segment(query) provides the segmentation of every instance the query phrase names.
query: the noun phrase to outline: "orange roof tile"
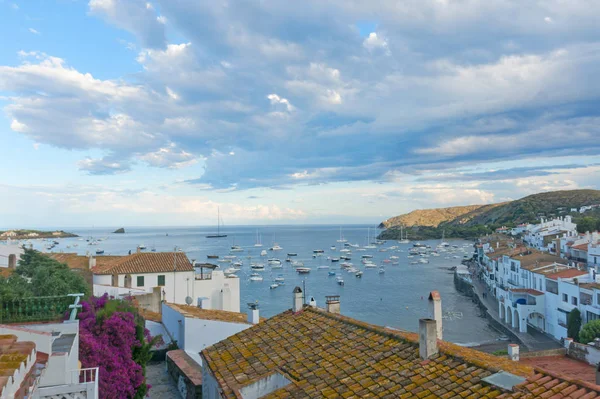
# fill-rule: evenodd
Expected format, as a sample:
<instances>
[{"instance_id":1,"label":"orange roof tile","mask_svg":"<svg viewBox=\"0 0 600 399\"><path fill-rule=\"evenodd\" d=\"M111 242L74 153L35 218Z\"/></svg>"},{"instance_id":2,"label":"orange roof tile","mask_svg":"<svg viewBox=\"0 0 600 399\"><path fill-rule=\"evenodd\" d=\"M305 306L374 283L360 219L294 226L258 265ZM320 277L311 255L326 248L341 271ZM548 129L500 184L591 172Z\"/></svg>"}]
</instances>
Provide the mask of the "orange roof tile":
<instances>
[{"instance_id":1,"label":"orange roof tile","mask_svg":"<svg viewBox=\"0 0 600 399\"><path fill-rule=\"evenodd\" d=\"M576 269L577 268L571 268L569 269L563 270L558 272L547 275L546 277L550 279L556 280L559 278L572 278L588 274L588 272Z\"/></svg>"},{"instance_id":2,"label":"orange roof tile","mask_svg":"<svg viewBox=\"0 0 600 399\"><path fill-rule=\"evenodd\" d=\"M23 363L27 364L29 356L33 354L35 349L35 345L33 342L25 341L17 341L16 335L6 334L4 335L0 335L0 396L8 383L12 381L12 377L15 371L19 369ZM29 379L25 379L22 384L27 384L31 382Z\"/></svg>"},{"instance_id":3,"label":"orange roof tile","mask_svg":"<svg viewBox=\"0 0 600 399\"><path fill-rule=\"evenodd\" d=\"M418 334L401 332L367 324L344 316L328 313L322 310L306 307L296 314L289 310L230 337L202 351L203 363L219 384L223 398L240 398L240 389L276 372L286 377L291 383L269 394L264 398L455 398L544 398L554 395L558 398L568 397L563 393L581 390L591 398L600 398L600 392L582 383L561 379L522 364L439 340L440 353L425 361L419 359ZM514 387L511 393L481 380L499 371L505 371L527 378L525 382ZM564 391L551 389L559 384Z\"/></svg>"},{"instance_id":4,"label":"orange roof tile","mask_svg":"<svg viewBox=\"0 0 600 399\"><path fill-rule=\"evenodd\" d=\"M182 305L171 303L167 303L168 306L184 315L185 317L202 319L207 320L212 320L229 322L250 324L247 320L247 315L243 313L226 311L222 310L202 309L196 306Z\"/></svg>"},{"instance_id":5,"label":"orange roof tile","mask_svg":"<svg viewBox=\"0 0 600 399\"><path fill-rule=\"evenodd\" d=\"M583 243L585 244L580 244L572 246L571 249L574 249L582 251L587 251L588 249L588 243Z\"/></svg>"},{"instance_id":6,"label":"orange roof tile","mask_svg":"<svg viewBox=\"0 0 600 399\"><path fill-rule=\"evenodd\" d=\"M177 271L194 271L194 268L184 252L159 252L155 253L151 252L146 253L142 252L126 256L119 257L104 264L95 266L92 270L94 274L126 274L170 272Z\"/></svg>"}]
</instances>

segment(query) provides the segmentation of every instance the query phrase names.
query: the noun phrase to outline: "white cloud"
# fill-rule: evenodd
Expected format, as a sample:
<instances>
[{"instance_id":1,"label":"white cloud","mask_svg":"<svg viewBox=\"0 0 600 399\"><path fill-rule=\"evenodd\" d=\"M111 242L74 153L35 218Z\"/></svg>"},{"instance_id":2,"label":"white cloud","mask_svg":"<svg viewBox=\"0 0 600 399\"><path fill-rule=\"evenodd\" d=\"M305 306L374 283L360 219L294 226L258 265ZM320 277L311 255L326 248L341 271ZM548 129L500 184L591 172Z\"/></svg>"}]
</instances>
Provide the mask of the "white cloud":
<instances>
[{"instance_id":1,"label":"white cloud","mask_svg":"<svg viewBox=\"0 0 600 399\"><path fill-rule=\"evenodd\" d=\"M35 29L31 28L28 28L29 32L34 34L38 35L41 33Z\"/></svg>"},{"instance_id":2,"label":"white cloud","mask_svg":"<svg viewBox=\"0 0 600 399\"><path fill-rule=\"evenodd\" d=\"M383 50L386 55L390 55L391 53L388 46L387 40L380 35L375 32L371 32L367 38L363 41L363 45L367 50L372 51L380 49Z\"/></svg>"},{"instance_id":3,"label":"white cloud","mask_svg":"<svg viewBox=\"0 0 600 399\"><path fill-rule=\"evenodd\" d=\"M126 172L130 170L130 166L126 163L120 162L116 160L112 160L106 157L101 159L93 159L88 157L82 160L78 161L77 166L80 170L84 171L92 175L102 175L109 174L122 173Z\"/></svg>"},{"instance_id":4,"label":"white cloud","mask_svg":"<svg viewBox=\"0 0 600 399\"><path fill-rule=\"evenodd\" d=\"M545 17L544 20L546 23L552 23L554 22L552 18L550 17Z\"/></svg>"},{"instance_id":5,"label":"white cloud","mask_svg":"<svg viewBox=\"0 0 600 399\"><path fill-rule=\"evenodd\" d=\"M174 100L178 100L180 98L179 95L172 90L168 87L166 87L166 91L169 97L173 99Z\"/></svg>"},{"instance_id":6,"label":"white cloud","mask_svg":"<svg viewBox=\"0 0 600 399\"><path fill-rule=\"evenodd\" d=\"M289 101L285 98L283 98L276 94L269 94L267 97L272 105L276 106L277 105L281 104L285 106L285 109L289 112L293 112L294 108Z\"/></svg>"},{"instance_id":7,"label":"white cloud","mask_svg":"<svg viewBox=\"0 0 600 399\"><path fill-rule=\"evenodd\" d=\"M154 167L177 169L183 168L194 164L198 162L198 159L192 154L177 148L175 144L171 143L168 147L161 148L154 152L144 154L139 156L139 159L144 161Z\"/></svg>"},{"instance_id":8,"label":"white cloud","mask_svg":"<svg viewBox=\"0 0 600 399\"><path fill-rule=\"evenodd\" d=\"M27 126L24 124L15 119L13 119L11 123L11 129L16 132L23 133L25 133L27 130Z\"/></svg>"}]
</instances>

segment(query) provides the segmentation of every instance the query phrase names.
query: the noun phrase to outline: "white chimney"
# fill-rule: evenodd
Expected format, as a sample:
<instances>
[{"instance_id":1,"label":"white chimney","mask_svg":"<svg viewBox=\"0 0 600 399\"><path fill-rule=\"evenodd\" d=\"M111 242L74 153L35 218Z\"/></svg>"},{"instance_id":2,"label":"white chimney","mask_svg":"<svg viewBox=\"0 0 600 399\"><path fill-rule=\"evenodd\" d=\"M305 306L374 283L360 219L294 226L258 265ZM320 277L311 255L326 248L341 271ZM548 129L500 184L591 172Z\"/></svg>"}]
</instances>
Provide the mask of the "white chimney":
<instances>
[{"instance_id":1,"label":"white chimney","mask_svg":"<svg viewBox=\"0 0 600 399\"><path fill-rule=\"evenodd\" d=\"M249 308L248 313L248 323L254 324L258 324L259 322L259 308L258 303L248 303Z\"/></svg>"},{"instance_id":2,"label":"white chimney","mask_svg":"<svg viewBox=\"0 0 600 399\"><path fill-rule=\"evenodd\" d=\"M326 296L326 308L327 312L331 313L340 314L340 297L336 295L337 296Z\"/></svg>"},{"instance_id":3,"label":"white chimney","mask_svg":"<svg viewBox=\"0 0 600 399\"><path fill-rule=\"evenodd\" d=\"M297 286L297 287L294 288L293 293L293 300L292 311L295 313L301 311L303 306L303 293L301 288Z\"/></svg>"},{"instance_id":4,"label":"white chimney","mask_svg":"<svg viewBox=\"0 0 600 399\"><path fill-rule=\"evenodd\" d=\"M438 354L436 321L432 319L419 319L419 355L421 359L426 360Z\"/></svg>"},{"instance_id":5,"label":"white chimney","mask_svg":"<svg viewBox=\"0 0 600 399\"><path fill-rule=\"evenodd\" d=\"M519 345L515 344L509 344L508 347L508 356L510 360L515 361L519 361Z\"/></svg>"},{"instance_id":6,"label":"white chimney","mask_svg":"<svg viewBox=\"0 0 600 399\"><path fill-rule=\"evenodd\" d=\"M90 255L89 258L88 262L89 266L89 269L91 269L96 266L96 258Z\"/></svg>"},{"instance_id":7,"label":"white chimney","mask_svg":"<svg viewBox=\"0 0 600 399\"><path fill-rule=\"evenodd\" d=\"M574 340L571 338L564 338L564 347L568 350L570 346L573 342Z\"/></svg>"},{"instance_id":8,"label":"white chimney","mask_svg":"<svg viewBox=\"0 0 600 399\"><path fill-rule=\"evenodd\" d=\"M315 298L311 296L309 303L309 307L310 306L314 308L318 307L317 306L317 304Z\"/></svg>"},{"instance_id":9,"label":"white chimney","mask_svg":"<svg viewBox=\"0 0 600 399\"><path fill-rule=\"evenodd\" d=\"M437 331L437 339L442 340L443 338L442 312L441 296L438 291L431 291L429 296L429 300L430 316L432 319L436 321Z\"/></svg>"}]
</instances>

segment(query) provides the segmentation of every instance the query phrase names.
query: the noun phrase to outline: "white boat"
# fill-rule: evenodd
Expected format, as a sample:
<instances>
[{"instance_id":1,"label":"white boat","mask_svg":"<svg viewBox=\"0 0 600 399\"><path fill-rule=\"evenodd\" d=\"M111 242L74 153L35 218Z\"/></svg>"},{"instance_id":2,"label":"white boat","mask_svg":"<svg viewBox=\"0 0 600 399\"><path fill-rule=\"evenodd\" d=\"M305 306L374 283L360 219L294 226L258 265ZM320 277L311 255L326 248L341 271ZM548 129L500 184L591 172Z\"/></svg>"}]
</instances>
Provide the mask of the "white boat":
<instances>
[{"instance_id":1,"label":"white boat","mask_svg":"<svg viewBox=\"0 0 600 399\"><path fill-rule=\"evenodd\" d=\"M273 269L282 269L283 267L281 263L277 264L270 264L271 268L271 269L275 270Z\"/></svg>"},{"instance_id":2,"label":"white boat","mask_svg":"<svg viewBox=\"0 0 600 399\"><path fill-rule=\"evenodd\" d=\"M329 266L321 265L322 266L318 266L317 269L329 269Z\"/></svg>"},{"instance_id":3,"label":"white boat","mask_svg":"<svg viewBox=\"0 0 600 399\"><path fill-rule=\"evenodd\" d=\"M333 252L334 250L335 252L336 248L335 246L331 246L330 248Z\"/></svg>"},{"instance_id":4,"label":"white boat","mask_svg":"<svg viewBox=\"0 0 600 399\"><path fill-rule=\"evenodd\" d=\"M143 244L141 244L137 247L141 250L145 250L147 247ZM97 244L96 242L94 245Z\"/></svg>"},{"instance_id":5,"label":"white boat","mask_svg":"<svg viewBox=\"0 0 600 399\"><path fill-rule=\"evenodd\" d=\"M336 279L336 281L338 285L342 285L342 286L344 285L344 281L342 277L340 276L339 275Z\"/></svg>"},{"instance_id":6,"label":"white boat","mask_svg":"<svg viewBox=\"0 0 600 399\"><path fill-rule=\"evenodd\" d=\"M353 264L349 262L344 262L339 265L343 268L348 268L353 267Z\"/></svg>"},{"instance_id":7,"label":"white boat","mask_svg":"<svg viewBox=\"0 0 600 399\"><path fill-rule=\"evenodd\" d=\"M338 243L346 243L347 241L343 236L342 232L342 228L340 226L340 239L337 240Z\"/></svg>"},{"instance_id":8,"label":"white boat","mask_svg":"<svg viewBox=\"0 0 600 399\"><path fill-rule=\"evenodd\" d=\"M220 259L216 262L221 263L230 263L233 261L230 259Z\"/></svg>"},{"instance_id":9,"label":"white boat","mask_svg":"<svg viewBox=\"0 0 600 399\"><path fill-rule=\"evenodd\" d=\"M331 260L330 258L331 262L339 262L340 259L338 258L331 258Z\"/></svg>"},{"instance_id":10,"label":"white boat","mask_svg":"<svg viewBox=\"0 0 600 399\"><path fill-rule=\"evenodd\" d=\"M265 268L264 264L251 264L251 269L255 271L264 271L265 269Z\"/></svg>"},{"instance_id":11,"label":"white boat","mask_svg":"<svg viewBox=\"0 0 600 399\"><path fill-rule=\"evenodd\" d=\"M394 255L392 256L390 256L389 259L394 260L400 259L399 258L399 257Z\"/></svg>"},{"instance_id":12,"label":"white boat","mask_svg":"<svg viewBox=\"0 0 600 399\"><path fill-rule=\"evenodd\" d=\"M280 283L284 282L285 280L283 276L281 275L277 276L274 280L275 282Z\"/></svg>"},{"instance_id":13,"label":"white boat","mask_svg":"<svg viewBox=\"0 0 600 399\"><path fill-rule=\"evenodd\" d=\"M270 289L275 289L280 286L278 285L280 284L275 283L274 283L270 285Z\"/></svg>"},{"instance_id":14,"label":"white boat","mask_svg":"<svg viewBox=\"0 0 600 399\"><path fill-rule=\"evenodd\" d=\"M252 273L250 277L250 281L263 281L263 277L260 275L256 273Z\"/></svg>"},{"instance_id":15,"label":"white boat","mask_svg":"<svg viewBox=\"0 0 600 399\"><path fill-rule=\"evenodd\" d=\"M373 255L367 254L360 256L364 259L369 259L373 258Z\"/></svg>"},{"instance_id":16,"label":"white boat","mask_svg":"<svg viewBox=\"0 0 600 399\"><path fill-rule=\"evenodd\" d=\"M237 262L232 263L233 268L234 267L237 267L238 268L243 266L243 263L239 261Z\"/></svg>"},{"instance_id":17,"label":"white boat","mask_svg":"<svg viewBox=\"0 0 600 399\"><path fill-rule=\"evenodd\" d=\"M422 264L428 264L429 262L429 260L424 258L420 258L418 262Z\"/></svg>"},{"instance_id":18,"label":"white boat","mask_svg":"<svg viewBox=\"0 0 600 399\"><path fill-rule=\"evenodd\" d=\"M232 247L231 245L230 252L242 252L244 251L243 248L242 248L238 245L233 245Z\"/></svg>"},{"instance_id":19,"label":"white boat","mask_svg":"<svg viewBox=\"0 0 600 399\"><path fill-rule=\"evenodd\" d=\"M267 256L267 251L265 250L263 250L260 252L260 256Z\"/></svg>"},{"instance_id":20,"label":"white boat","mask_svg":"<svg viewBox=\"0 0 600 399\"><path fill-rule=\"evenodd\" d=\"M401 225L401 238L398 242L398 243L403 244L408 244L410 243L410 239L409 241L408 238L407 234L406 234L403 239L403 226Z\"/></svg>"},{"instance_id":21,"label":"white boat","mask_svg":"<svg viewBox=\"0 0 600 399\"><path fill-rule=\"evenodd\" d=\"M373 263L366 263L365 266L365 268L377 268L377 265Z\"/></svg>"},{"instance_id":22,"label":"white boat","mask_svg":"<svg viewBox=\"0 0 600 399\"><path fill-rule=\"evenodd\" d=\"M104 250L99 248L95 251L97 255L102 254L104 254Z\"/></svg>"},{"instance_id":23,"label":"white boat","mask_svg":"<svg viewBox=\"0 0 600 399\"><path fill-rule=\"evenodd\" d=\"M259 237L258 229L256 232L256 243L253 245L256 247L261 247L263 246L261 240L260 235Z\"/></svg>"},{"instance_id":24,"label":"white boat","mask_svg":"<svg viewBox=\"0 0 600 399\"><path fill-rule=\"evenodd\" d=\"M351 253L351 250L346 248L342 249L339 251L342 253Z\"/></svg>"},{"instance_id":25,"label":"white boat","mask_svg":"<svg viewBox=\"0 0 600 399\"><path fill-rule=\"evenodd\" d=\"M355 274L355 275L357 278L361 278L363 274L363 272L361 271L357 271Z\"/></svg>"},{"instance_id":26,"label":"white boat","mask_svg":"<svg viewBox=\"0 0 600 399\"><path fill-rule=\"evenodd\" d=\"M269 249L272 251L278 251L284 249L281 247L276 243L274 243L274 245Z\"/></svg>"},{"instance_id":27,"label":"white boat","mask_svg":"<svg viewBox=\"0 0 600 399\"><path fill-rule=\"evenodd\" d=\"M301 261L292 261L291 264L292 267L303 267L304 265L305 264Z\"/></svg>"},{"instance_id":28,"label":"white boat","mask_svg":"<svg viewBox=\"0 0 600 399\"><path fill-rule=\"evenodd\" d=\"M281 262L280 260L275 258L270 258L272 259L268 259L268 264L271 266L281 266Z\"/></svg>"},{"instance_id":29,"label":"white boat","mask_svg":"<svg viewBox=\"0 0 600 399\"><path fill-rule=\"evenodd\" d=\"M385 273L385 269L384 268L380 268L378 272L380 274L384 274Z\"/></svg>"},{"instance_id":30,"label":"white boat","mask_svg":"<svg viewBox=\"0 0 600 399\"><path fill-rule=\"evenodd\" d=\"M298 267L297 269L296 267L296 272L300 274L305 274L310 273L311 269L312 268L304 267Z\"/></svg>"},{"instance_id":31,"label":"white boat","mask_svg":"<svg viewBox=\"0 0 600 399\"><path fill-rule=\"evenodd\" d=\"M233 255L229 255L222 257L225 259L230 259L232 260L237 258L237 256Z\"/></svg>"},{"instance_id":32,"label":"white boat","mask_svg":"<svg viewBox=\"0 0 600 399\"><path fill-rule=\"evenodd\" d=\"M220 214L220 210L218 207L218 212L217 229L217 233L215 234L211 234L204 236L207 238L220 238L227 237L227 235L220 232L221 221Z\"/></svg>"},{"instance_id":33,"label":"white boat","mask_svg":"<svg viewBox=\"0 0 600 399\"><path fill-rule=\"evenodd\" d=\"M241 269L239 269L234 267L230 267L224 270L224 274L231 274L235 273Z\"/></svg>"}]
</instances>

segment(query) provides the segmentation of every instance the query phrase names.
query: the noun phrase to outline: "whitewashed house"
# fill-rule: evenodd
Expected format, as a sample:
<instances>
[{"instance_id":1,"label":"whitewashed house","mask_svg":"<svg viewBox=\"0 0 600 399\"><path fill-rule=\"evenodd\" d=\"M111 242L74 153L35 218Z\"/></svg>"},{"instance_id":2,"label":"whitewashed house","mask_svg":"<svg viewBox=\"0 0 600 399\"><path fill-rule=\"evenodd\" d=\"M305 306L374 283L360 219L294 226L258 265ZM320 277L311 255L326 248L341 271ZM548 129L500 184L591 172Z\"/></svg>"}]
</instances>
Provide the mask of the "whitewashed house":
<instances>
[{"instance_id":1,"label":"whitewashed house","mask_svg":"<svg viewBox=\"0 0 600 399\"><path fill-rule=\"evenodd\" d=\"M146 292L151 292L156 287L161 287L163 300L178 304L186 304L186 298L194 304L199 304L206 309L215 309L239 312L240 308L239 279L235 277L226 277L222 271L212 270L217 266L211 265L192 265L185 253L177 252L144 253L140 252L128 256L116 257L109 261L95 266L95 258L90 258L90 265L93 273L94 295L98 296L107 293L112 296L114 292L133 295Z\"/></svg>"},{"instance_id":2,"label":"whitewashed house","mask_svg":"<svg viewBox=\"0 0 600 399\"><path fill-rule=\"evenodd\" d=\"M565 237L577 237L577 225L572 222L572 216L565 216L549 220L542 219L540 224L531 225L525 233L523 240L530 246L538 250L556 252L556 240Z\"/></svg>"}]
</instances>

